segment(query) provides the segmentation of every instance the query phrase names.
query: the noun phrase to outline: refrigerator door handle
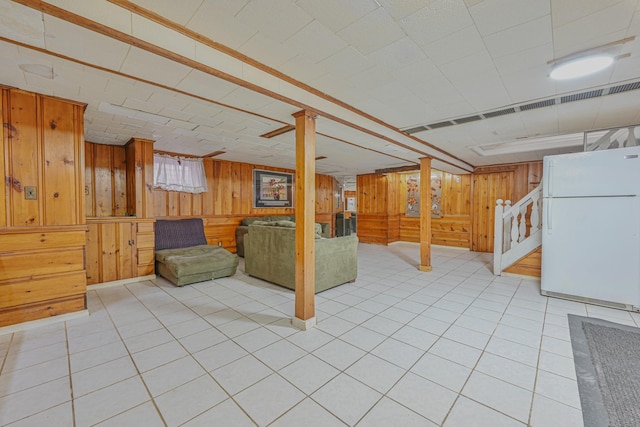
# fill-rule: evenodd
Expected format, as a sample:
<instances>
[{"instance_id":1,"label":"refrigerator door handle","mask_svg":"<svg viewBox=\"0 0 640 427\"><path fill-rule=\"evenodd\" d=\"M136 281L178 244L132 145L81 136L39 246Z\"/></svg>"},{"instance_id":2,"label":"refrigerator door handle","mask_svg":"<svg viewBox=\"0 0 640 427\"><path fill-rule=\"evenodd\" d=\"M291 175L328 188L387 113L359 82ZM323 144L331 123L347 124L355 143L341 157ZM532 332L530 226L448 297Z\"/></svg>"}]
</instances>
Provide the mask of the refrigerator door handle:
<instances>
[{"instance_id":1,"label":"refrigerator door handle","mask_svg":"<svg viewBox=\"0 0 640 427\"><path fill-rule=\"evenodd\" d=\"M549 165L547 173L548 171L548 178L546 182L548 186L547 193L548 191L548 196L551 197L553 196L553 168L554 162L550 160Z\"/></svg>"},{"instance_id":2,"label":"refrigerator door handle","mask_svg":"<svg viewBox=\"0 0 640 427\"><path fill-rule=\"evenodd\" d=\"M552 200L553 199L550 198L546 199L547 209L546 211L547 215L546 222L546 226L548 234L551 234L552 230Z\"/></svg>"}]
</instances>

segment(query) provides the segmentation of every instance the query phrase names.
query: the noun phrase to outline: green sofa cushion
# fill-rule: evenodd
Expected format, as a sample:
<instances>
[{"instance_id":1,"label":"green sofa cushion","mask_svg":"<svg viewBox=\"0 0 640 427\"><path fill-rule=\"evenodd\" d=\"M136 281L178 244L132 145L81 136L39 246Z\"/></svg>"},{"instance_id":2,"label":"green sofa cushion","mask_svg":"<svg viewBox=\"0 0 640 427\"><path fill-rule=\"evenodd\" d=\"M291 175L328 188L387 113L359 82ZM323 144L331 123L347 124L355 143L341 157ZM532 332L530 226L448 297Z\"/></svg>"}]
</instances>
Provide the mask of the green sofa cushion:
<instances>
[{"instance_id":1,"label":"green sofa cushion","mask_svg":"<svg viewBox=\"0 0 640 427\"><path fill-rule=\"evenodd\" d=\"M169 271L176 277L209 272L237 267L238 263L237 256L220 247L208 245L200 245L187 248L175 249L169 249L156 251L156 261L164 264Z\"/></svg>"}]
</instances>

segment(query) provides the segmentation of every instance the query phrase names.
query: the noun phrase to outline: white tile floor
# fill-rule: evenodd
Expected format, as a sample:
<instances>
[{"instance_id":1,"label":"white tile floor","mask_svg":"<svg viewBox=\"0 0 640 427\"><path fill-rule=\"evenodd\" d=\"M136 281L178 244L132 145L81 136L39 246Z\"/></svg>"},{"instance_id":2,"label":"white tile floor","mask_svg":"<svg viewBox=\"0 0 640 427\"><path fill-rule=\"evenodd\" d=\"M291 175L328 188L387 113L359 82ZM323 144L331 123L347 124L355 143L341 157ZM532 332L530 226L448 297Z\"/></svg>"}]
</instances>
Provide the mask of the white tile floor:
<instances>
[{"instance_id":1,"label":"white tile floor","mask_svg":"<svg viewBox=\"0 0 640 427\"><path fill-rule=\"evenodd\" d=\"M236 276L178 288L161 279L124 286L91 290L88 294L90 317L0 336L0 425L23 426L265 426L508 426L582 426L582 419L567 323L566 313L587 315L637 326L640 322L637 314L540 296L538 282L509 277L494 277L490 271L491 255L441 247L433 247L433 273L418 272L418 246L411 244L385 246L360 244L358 280L316 295L318 327L302 333L289 325L294 305L293 292L244 275L241 268Z\"/></svg>"}]
</instances>

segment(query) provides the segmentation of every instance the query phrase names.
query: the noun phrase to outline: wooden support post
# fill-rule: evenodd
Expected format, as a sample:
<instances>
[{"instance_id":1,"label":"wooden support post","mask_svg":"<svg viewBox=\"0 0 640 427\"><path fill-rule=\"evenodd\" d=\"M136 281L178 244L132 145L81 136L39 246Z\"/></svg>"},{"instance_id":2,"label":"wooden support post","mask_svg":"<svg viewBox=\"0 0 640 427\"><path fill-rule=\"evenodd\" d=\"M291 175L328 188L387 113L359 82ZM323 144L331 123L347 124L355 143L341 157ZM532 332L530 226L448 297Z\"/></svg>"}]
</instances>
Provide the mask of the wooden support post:
<instances>
[{"instance_id":1,"label":"wooden support post","mask_svg":"<svg viewBox=\"0 0 640 427\"><path fill-rule=\"evenodd\" d=\"M431 258L431 157L420 158L420 248L420 265L419 269L422 271L432 271Z\"/></svg>"},{"instance_id":2,"label":"wooden support post","mask_svg":"<svg viewBox=\"0 0 640 427\"><path fill-rule=\"evenodd\" d=\"M295 260L295 313L292 324L300 329L305 330L315 326L316 322L315 313L315 238L314 234L315 214L315 116L311 111L303 110L293 115L296 120L296 163L295 186L296 249Z\"/></svg>"},{"instance_id":3,"label":"wooden support post","mask_svg":"<svg viewBox=\"0 0 640 427\"><path fill-rule=\"evenodd\" d=\"M133 216L140 218L154 218L153 187L153 145L154 141L138 138L132 138L125 146L127 170L126 172L127 190L127 214Z\"/></svg>"}]
</instances>

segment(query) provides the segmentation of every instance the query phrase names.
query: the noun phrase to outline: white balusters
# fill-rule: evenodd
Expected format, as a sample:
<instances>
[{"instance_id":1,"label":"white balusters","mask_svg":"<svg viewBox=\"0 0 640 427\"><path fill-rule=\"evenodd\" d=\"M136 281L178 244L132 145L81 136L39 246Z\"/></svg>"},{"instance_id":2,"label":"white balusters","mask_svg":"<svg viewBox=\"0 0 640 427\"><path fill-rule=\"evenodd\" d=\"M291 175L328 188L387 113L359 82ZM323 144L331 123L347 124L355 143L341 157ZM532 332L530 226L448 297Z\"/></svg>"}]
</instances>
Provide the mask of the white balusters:
<instances>
[{"instance_id":1,"label":"white balusters","mask_svg":"<svg viewBox=\"0 0 640 427\"><path fill-rule=\"evenodd\" d=\"M526 213L528 205L524 204L522 204L519 211L520 215L519 228L519 233L518 242L522 242L525 238L527 229L526 228Z\"/></svg>"},{"instance_id":2,"label":"white balusters","mask_svg":"<svg viewBox=\"0 0 640 427\"><path fill-rule=\"evenodd\" d=\"M508 213L512 216L511 221L511 242L510 249L516 246L518 242L519 234L520 232L518 222L518 213L519 213L517 209L510 209ZM509 205L511 201L507 201Z\"/></svg>"},{"instance_id":3,"label":"white balusters","mask_svg":"<svg viewBox=\"0 0 640 427\"><path fill-rule=\"evenodd\" d=\"M531 230L537 230L540 225L539 206L540 194L541 193L537 192L532 195L532 201L533 199L531 214L530 216Z\"/></svg>"},{"instance_id":4,"label":"white balusters","mask_svg":"<svg viewBox=\"0 0 640 427\"><path fill-rule=\"evenodd\" d=\"M504 223L503 218L503 214L504 208L502 199L498 199L496 202L495 212L494 231L494 260L493 269L494 275L499 275L501 272L501 261L503 250L503 227Z\"/></svg>"},{"instance_id":5,"label":"white balusters","mask_svg":"<svg viewBox=\"0 0 640 427\"><path fill-rule=\"evenodd\" d=\"M527 255L521 252L533 250L532 245L539 244L540 239L541 221L540 211L541 207L541 187L539 186L514 205L508 200L504 201L500 199L496 200L494 231L494 274L499 275L503 269L515 262L514 257ZM527 218L530 222L530 228L527 227ZM526 215L530 208L530 214Z\"/></svg>"}]
</instances>

